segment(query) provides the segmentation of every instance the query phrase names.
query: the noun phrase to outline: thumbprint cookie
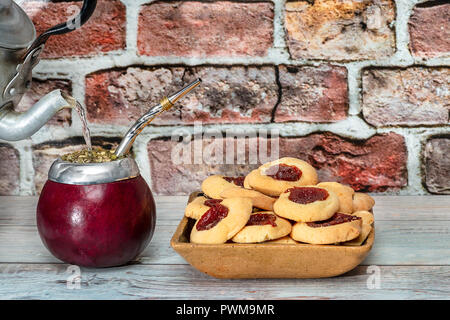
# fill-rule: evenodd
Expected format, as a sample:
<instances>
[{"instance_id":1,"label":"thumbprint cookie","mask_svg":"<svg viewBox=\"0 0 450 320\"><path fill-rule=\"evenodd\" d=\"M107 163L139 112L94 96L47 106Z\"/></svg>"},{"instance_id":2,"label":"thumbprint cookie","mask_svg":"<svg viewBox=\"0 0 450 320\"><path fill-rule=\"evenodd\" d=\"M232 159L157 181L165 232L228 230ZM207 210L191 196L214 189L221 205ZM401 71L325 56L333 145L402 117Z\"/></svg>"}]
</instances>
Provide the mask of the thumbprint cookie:
<instances>
[{"instance_id":1,"label":"thumbprint cookie","mask_svg":"<svg viewBox=\"0 0 450 320\"><path fill-rule=\"evenodd\" d=\"M244 187L244 182L245 176L239 177L229 177L221 175L212 175L205 179L202 184L201 188L204 194L211 198L216 199L221 199L220 193L228 188L237 187Z\"/></svg>"},{"instance_id":2,"label":"thumbprint cookie","mask_svg":"<svg viewBox=\"0 0 450 320\"><path fill-rule=\"evenodd\" d=\"M255 190L251 190L239 187L229 188L224 190L220 193L220 197L224 199L238 197L248 198L251 199L253 206L264 210L273 211L273 205L276 200L275 198L270 197Z\"/></svg>"},{"instance_id":3,"label":"thumbprint cookie","mask_svg":"<svg viewBox=\"0 0 450 320\"><path fill-rule=\"evenodd\" d=\"M192 243L205 244L220 244L224 243L230 239L244 227L248 221L252 210L252 203L250 199L246 198L229 198L221 201L214 205L201 216L196 222L192 229L190 236L190 240Z\"/></svg>"},{"instance_id":4,"label":"thumbprint cookie","mask_svg":"<svg viewBox=\"0 0 450 320\"><path fill-rule=\"evenodd\" d=\"M202 191L208 196L215 199L222 199L239 197L250 198L252 201L254 207L266 210L273 210L273 203L277 200L255 190L246 189L244 186L244 177L230 177L219 175L213 175L204 180L202 184Z\"/></svg>"},{"instance_id":5,"label":"thumbprint cookie","mask_svg":"<svg viewBox=\"0 0 450 320\"><path fill-rule=\"evenodd\" d=\"M297 241L293 240L289 235L278 239L272 240L265 242L266 243L283 244L293 244L300 245Z\"/></svg>"},{"instance_id":6,"label":"thumbprint cookie","mask_svg":"<svg viewBox=\"0 0 450 320\"><path fill-rule=\"evenodd\" d=\"M353 215L361 218L364 225L365 224L372 225L374 222L374 217L372 213L368 211L358 211L351 214Z\"/></svg>"},{"instance_id":7,"label":"thumbprint cookie","mask_svg":"<svg viewBox=\"0 0 450 320\"><path fill-rule=\"evenodd\" d=\"M358 246L362 245L367 238L370 233L372 229L372 226L363 223L360 235L356 238L352 240L341 243L341 245L350 246Z\"/></svg>"},{"instance_id":8,"label":"thumbprint cookie","mask_svg":"<svg viewBox=\"0 0 450 320\"><path fill-rule=\"evenodd\" d=\"M291 237L295 240L306 243L313 244L333 244L347 241L355 239L360 235L362 227L362 219L356 216L340 213L335 213L331 218L323 221L311 222L297 222L292 228Z\"/></svg>"},{"instance_id":9,"label":"thumbprint cookie","mask_svg":"<svg viewBox=\"0 0 450 320\"><path fill-rule=\"evenodd\" d=\"M248 180L249 175L248 175L244 178L243 187L247 189L252 189L248 181L249 179ZM255 169L254 171L256 171Z\"/></svg>"},{"instance_id":10,"label":"thumbprint cookie","mask_svg":"<svg viewBox=\"0 0 450 320\"><path fill-rule=\"evenodd\" d=\"M311 165L304 161L294 158L285 157L265 164L254 170L246 177L246 183L253 189L270 196L278 196L287 189L295 186L312 185L317 184L317 172Z\"/></svg>"},{"instance_id":11,"label":"thumbprint cookie","mask_svg":"<svg viewBox=\"0 0 450 320\"><path fill-rule=\"evenodd\" d=\"M364 193L356 192L353 196L353 212L360 211L368 211L372 209L375 203L375 201L371 196Z\"/></svg>"},{"instance_id":12,"label":"thumbprint cookie","mask_svg":"<svg viewBox=\"0 0 450 320\"><path fill-rule=\"evenodd\" d=\"M352 215L355 216L360 217L362 220L362 229L360 235L356 238L352 240L345 242L342 243L342 245L353 246L358 246L362 245L370 233L373 227L372 226L374 222L374 217L372 213L368 211L356 211L358 212L353 212Z\"/></svg>"},{"instance_id":13,"label":"thumbprint cookie","mask_svg":"<svg viewBox=\"0 0 450 320\"><path fill-rule=\"evenodd\" d=\"M319 187L325 187L334 192L338 196L340 205L338 211L339 213L345 213L349 214L353 212L353 200L354 190L350 187L337 182L322 182L316 185Z\"/></svg>"},{"instance_id":14,"label":"thumbprint cookie","mask_svg":"<svg viewBox=\"0 0 450 320\"><path fill-rule=\"evenodd\" d=\"M325 220L331 218L336 213L339 208L339 198L334 192L326 188L320 188L316 186L304 186L302 187L295 187L288 189L283 193L280 196L274 204L274 212L281 217L300 222L308 222Z\"/></svg>"},{"instance_id":15,"label":"thumbprint cookie","mask_svg":"<svg viewBox=\"0 0 450 320\"><path fill-rule=\"evenodd\" d=\"M251 215L245 227L235 235L232 239L233 242L242 243L258 243L283 237L290 234L292 228L290 222L282 218L276 216L273 212L268 211L266 212L258 212Z\"/></svg>"},{"instance_id":16,"label":"thumbprint cookie","mask_svg":"<svg viewBox=\"0 0 450 320\"><path fill-rule=\"evenodd\" d=\"M185 216L189 218L192 218L196 220L200 219L201 216L213 206L221 202L223 200L221 199L209 199L203 196L199 196L192 201L186 206L185 211Z\"/></svg>"}]
</instances>

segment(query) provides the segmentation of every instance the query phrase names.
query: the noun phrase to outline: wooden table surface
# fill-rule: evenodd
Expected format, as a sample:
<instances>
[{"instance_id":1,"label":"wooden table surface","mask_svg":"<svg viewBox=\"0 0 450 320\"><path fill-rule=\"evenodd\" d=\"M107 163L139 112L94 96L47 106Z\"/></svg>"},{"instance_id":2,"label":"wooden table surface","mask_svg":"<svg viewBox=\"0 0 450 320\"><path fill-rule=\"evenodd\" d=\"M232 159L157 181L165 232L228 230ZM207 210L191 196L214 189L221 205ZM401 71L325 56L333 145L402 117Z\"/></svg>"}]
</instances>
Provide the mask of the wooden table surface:
<instances>
[{"instance_id":1,"label":"wooden table surface","mask_svg":"<svg viewBox=\"0 0 450 320\"><path fill-rule=\"evenodd\" d=\"M150 244L135 263L122 267L102 269L80 269L81 282L73 281L77 270L53 257L42 244L37 231L35 220L36 197L0 197L0 299L450 299L450 196L377 196L374 210L376 234L374 247L364 262L355 269L339 277L323 279L272 279L220 280L201 273L190 266L170 247L170 240L182 216L187 197L178 196L174 197L156 197L158 218L155 234Z\"/></svg>"}]
</instances>

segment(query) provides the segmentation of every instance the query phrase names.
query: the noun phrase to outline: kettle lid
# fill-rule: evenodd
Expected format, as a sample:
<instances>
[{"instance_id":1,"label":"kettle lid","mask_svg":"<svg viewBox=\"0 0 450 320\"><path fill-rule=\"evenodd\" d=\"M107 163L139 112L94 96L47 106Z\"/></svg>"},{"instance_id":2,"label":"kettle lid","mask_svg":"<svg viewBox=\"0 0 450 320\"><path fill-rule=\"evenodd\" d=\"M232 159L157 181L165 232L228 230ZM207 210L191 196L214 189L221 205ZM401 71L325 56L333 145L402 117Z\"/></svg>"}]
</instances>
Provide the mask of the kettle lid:
<instances>
[{"instance_id":1,"label":"kettle lid","mask_svg":"<svg viewBox=\"0 0 450 320\"><path fill-rule=\"evenodd\" d=\"M0 47L8 49L19 49L28 47L34 40L36 36L36 31L32 22L28 16L19 5L18 5L12 0L0 0Z\"/></svg>"}]
</instances>

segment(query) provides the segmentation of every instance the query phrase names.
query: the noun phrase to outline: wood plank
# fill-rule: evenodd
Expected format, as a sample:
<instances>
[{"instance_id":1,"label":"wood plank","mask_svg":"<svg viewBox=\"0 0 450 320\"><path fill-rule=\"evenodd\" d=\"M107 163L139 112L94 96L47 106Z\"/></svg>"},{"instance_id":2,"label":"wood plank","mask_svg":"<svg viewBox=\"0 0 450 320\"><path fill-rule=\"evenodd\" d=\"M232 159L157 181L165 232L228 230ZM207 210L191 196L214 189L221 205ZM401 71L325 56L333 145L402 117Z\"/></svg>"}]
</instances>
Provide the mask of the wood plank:
<instances>
[{"instance_id":1,"label":"wood plank","mask_svg":"<svg viewBox=\"0 0 450 320\"><path fill-rule=\"evenodd\" d=\"M36 207L38 199L37 197L25 196L22 197L18 196L2 196L0 199L0 224L5 225L36 225L35 217L36 215Z\"/></svg>"},{"instance_id":2,"label":"wood plank","mask_svg":"<svg viewBox=\"0 0 450 320\"><path fill-rule=\"evenodd\" d=\"M373 284L374 273L367 267L361 266L340 277L323 279L273 279L225 280L212 278L184 265L166 266L155 266L137 265L104 269L81 269L81 281L79 289L67 289L68 274L67 265L54 265L0 264L0 299L178 299L297 299L448 299L450 292L450 266L405 266L401 267L383 266L376 270L379 275L379 288L369 289L368 284Z\"/></svg>"},{"instance_id":3,"label":"wood plank","mask_svg":"<svg viewBox=\"0 0 450 320\"><path fill-rule=\"evenodd\" d=\"M380 265L450 265L450 221L423 221L413 224L408 221L386 221L382 220L375 222L375 240L374 245L368 257L364 260L362 264L367 265L373 264Z\"/></svg>"},{"instance_id":4,"label":"wood plank","mask_svg":"<svg viewBox=\"0 0 450 320\"><path fill-rule=\"evenodd\" d=\"M398 220L407 221L414 220L418 221L425 220L450 220L450 196L443 196L432 195L428 196L374 196L376 203L374 208L375 220Z\"/></svg>"},{"instance_id":5,"label":"wood plank","mask_svg":"<svg viewBox=\"0 0 450 320\"><path fill-rule=\"evenodd\" d=\"M450 221L423 221L412 225L409 221L376 221L376 235L374 247L369 255L362 264L367 265L450 265ZM58 262L47 250L41 242L35 226L10 226L0 225L0 261L11 263L51 263ZM176 225L170 226L157 224L154 237L139 259L142 264L185 264L184 260L170 247L170 240L176 229Z\"/></svg>"},{"instance_id":6,"label":"wood plank","mask_svg":"<svg viewBox=\"0 0 450 320\"><path fill-rule=\"evenodd\" d=\"M42 242L35 226L0 226L0 262L9 263L57 263L61 261L57 259L45 248ZM150 243L138 259L144 263L157 264L185 264L185 262L170 246L170 240L177 227L161 226L157 225L157 229Z\"/></svg>"},{"instance_id":7,"label":"wood plank","mask_svg":"<svg viewBox=\"0 0 450 320\"><path fill-rule=\"evenodd\" d=\"M0 225L25 225L36 226L36 210L38 199L38 197L25 196L21 197L17 196L0 197ZM184 210L188 197L186 196L160 196L155 198L157 209L157 220L160 225L177 225L184 215Z\"/></svg>"},{"instance_id":8,"label":"wood plank","mask_svg":"<svg viewBox=\"0 0 450 320\"><path fill-rule=\"evenodd\" d=\"M376 203L374 210L376 220L403 220L407 221L416 220L420 221L425 220L450 220L450 196L436 196L374 196ZM22 196L24 197L11 196L9 197L0 197L0 225L36 225L35 213L38 197ZM158 220L161 225L171 225L178 224L184 214L184 210L187 200L187 196L157 196L155 199L157 206L157 216Z\"/></svg>"}]
</instances>

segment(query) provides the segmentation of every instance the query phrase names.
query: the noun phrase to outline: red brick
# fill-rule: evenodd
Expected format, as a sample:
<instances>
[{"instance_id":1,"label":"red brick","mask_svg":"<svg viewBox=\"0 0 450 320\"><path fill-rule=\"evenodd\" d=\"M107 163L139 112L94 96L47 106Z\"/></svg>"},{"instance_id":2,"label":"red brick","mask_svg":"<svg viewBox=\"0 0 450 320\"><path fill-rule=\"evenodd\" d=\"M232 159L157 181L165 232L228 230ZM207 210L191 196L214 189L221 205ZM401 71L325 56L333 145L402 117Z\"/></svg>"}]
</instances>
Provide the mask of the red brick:
<instances>
[{"instance_id":1,"label":"red brick","mask_svg":"<svg viewBox=\"0 0 450 320\"><path fill-rule=\"evenodd\" d=\"M193 92L182 100L171 110L160 115L152 124L164 125L175 124L191 124L196 121L208 123L247 123L270 122L272 111L278 99L278 89L275 77L275 71L273 67L203 67L185 68L181 67L141 68L134 67L102 71L86 76L86 101L89 122L95 123L129 125L143 114L152 106L158 103L163 96L174 93L189 82L200 77L203 83Z\"/></svg>"},{"instance_id":2,"label":"red brick","mask_svg":"<svg viewBox=\"0 0 450 320\"><path fill-rule=\"evenodd\" d=\"M243 3L223 1L212 2L188 1L178 2L158 2L143 6L139 14L138 45L139 54L151 56L187 56L194 57L217 56L264 56L273 43L273 4L266 2Z\"/></svg>"},{"instance_id":3,"label":"red brick","mask_svg":"<svg viewBox=\"0 0 450 320\"><path fill-rule=\"evenodd\" d=\"M280 152L282 156L293 156L306 160L318 169L320 181L336 181L350 185L356 190L370 192L401 188L407 185L407 170L406 166L407 152L403 136L394 133L380 134L374 136L367 140L349 140L329 133L315 134L302 138L282 139L280 145Z\"/></svg>"},{"instance_id":4,"label":"red brick","mask_svg":"<svg viewBox=\"0 0 450 320\"><path fill-rule=\"evenodd\" d=\"M173 162L171 156L174 148L178 142L165 139L159 139L157 140L151 140L148 145L148 151L149 155L152 179L152 191L160 195L184 195L200 189L201 182L210 175L217 174L224 174L230 176L235 176L246 175L249 171L258 167L258 164L249 164L248 147L248 142L245 148L234 148L235 156L239 153L245 156L246 161L245 164L238 165L225 163L225 158L220 157L219 164L205 164L205 162L212 162L211 158L205 155L201 164L194 164L193 151L190 160L190 164L177 164ZM231 144L232 138L222 139L218 138L218 144L222 143L224 151L227 142ZM203 144L203 153L207 146L213 142L213 139L204 139ZM192 150L197 147L190 143Z\"/></svg>"},{"instance_id":5,"label":"red brick","mask_svg":"<svg viewBox=\"0 0 450 320\"><path fill-rule=\"evenodd\" d=\"M450 195L450 156L449 152L450 148L450 137L438 137L430 139L425 145L424 154L424 159L423 168L425 176L425 185L428 190L433 193Z\"/></svg>"},{"instance_id":6,"label":"red brick","mask_svg":"<svg viewBox=\"0 0 450 320\"><path fill-rule=\"evenodd\" d=\"M35 103L45 95L50 92L54 90L59 89L69 94L70 95L72 91L71 82L67 80L44 80L33 79L32 85L31 89L26 92L18 106L16 107L16 111L25 111L29 109ZM47 124L55 126L62 126L66 127L71 125L71 109L63 109L56 114Z\"/></svg>"},{"instance_id":7,"label":"red brick","mask_svg":"<svg viewBox=\"0 0 450 320\"><path fill-rule=\"evenodd\" d=\"M19 184L20 174L20 170L19 155L18 151L11 146L6 144L0 144L0 196L14 195L18 195L20 186Z\"/></svg>"},{"instance_id":8,"label":"red brick","mask_svg":"<svg viewBox=\"0 0 450 320\"><path fill-rule=\"evenodd\" d=\"M410 49L413 55L426 58L430 57L447 56L450 54L450 3L437 2L426 2L415 7L409 21L410 45Z\"/></svg>"},{"instance_id":9,"label":"red brick","mask_svg":"<svg viewBox=\"0 0 450 320\"><path fill-rule=\"evenodd\" d=\"M281 101L275 113L275 122L296 121L308 121L317 122L336 121L346 118L348 109L347 71L345 67L332 66L328 65L322 65L318 67L303 67L279 66L279 78L282 92L281 97Z\"/></svg>"},{"instance_id":10,"label":"red brick","mask_svg":"<svg viewBox=\"0 0 450 320\"><path fill-rule=\"evenodd\" d=\"M124 49L126 45L126 18L125 7L119 0L100 0L94 13L88 22L83 25L81 29L73 31L64 35L58 35L51 37L47 42L42 57L45 58L58 58L62 57L94 55L111 51ZM38 35L49 28L59 23L65 22L77 12L75 6L81 9L81 2L54 2L28 1L23 4L23 7L35 24Z\"/></svg>"},{"instance_id":11,"label":"red brick","mask_svg":"<svg viewBox=\"0 0 450 320\"><path fill-rule=\"evenodd\" d=\"M346 1L324 0L306 1L286 2L285 23L287 42L291 56L295 59L357 60L383 58L393 54L395 50L395 33L391 24L395 19L395 3L391 0L350 0Z\"/></svg>"},{"instance_id":12,"label":"red brick","mask_svg":"<svg viewBox=\"0 0 450 320\"><path fill-rule=\"evenodd\" d=\"M367 140L349 140L330 133L316 133L304 137L280 138L279 143L279 157L288 156L300 158L312 164L318 171L320 181L337 181L351 185L355 189L361 191L381 191L398 189L407 185L407 171L406 167L407 153L404 138L396 133L378 134ZM235 148L235 153L245 154L245 164L208 164L207 160L212 163L210 156L204 154L201 163L195 164L191 153L190 164L176 163L172 160L172 153L178 142L165 139L149 141L148 148L151 170L153 191L157 194L166 195L173 195L186 194L199 189L203 179L212 174L239 175L245 175L259 164L250 164L248 138L245 147ZM270 144L271 140L259 138L258 146ZM203 151L214 140L210 139L203 139ZM225 144L227 139L220 138L216 140L218 144Z\"/></svg>"},{"instance_id":13,"label":"red brick","mask_svg":"<svg viewBox=\"0 0 450 320\"><path fill-rule=\"evenodd\" d=\"M52 141L43 143L33 146L33 165L35 172L35 187L38 194L41 192L42 188L47 180L49 170L52 163L59 157L65 154L86 148L83 137L77 137L59 141ZM117 138L92 137L92 142L93 146L100 146L109 149L115 149L121 139Z\"/></svg>"},{"instance_id":14,"label":"red brick","mask_svg":"<svg viewBox=\"0 0 450 320\"><path fill-rule=\"evenodd\" d=\"M385 69L381 68L364 70L362 80L363 90L362 109L365 120L375 126L403 125L407 126L411 125L425 125L448 124L450 107L448 102L450 98L450 68L434 68L412 67L407 69L393 68Z\"/></svg>"}]
</instances>

